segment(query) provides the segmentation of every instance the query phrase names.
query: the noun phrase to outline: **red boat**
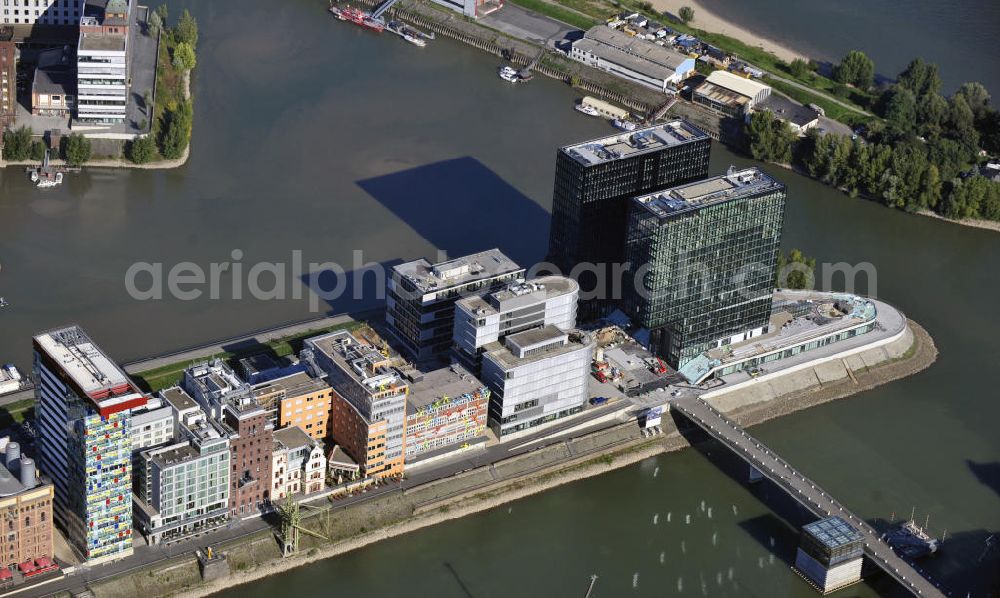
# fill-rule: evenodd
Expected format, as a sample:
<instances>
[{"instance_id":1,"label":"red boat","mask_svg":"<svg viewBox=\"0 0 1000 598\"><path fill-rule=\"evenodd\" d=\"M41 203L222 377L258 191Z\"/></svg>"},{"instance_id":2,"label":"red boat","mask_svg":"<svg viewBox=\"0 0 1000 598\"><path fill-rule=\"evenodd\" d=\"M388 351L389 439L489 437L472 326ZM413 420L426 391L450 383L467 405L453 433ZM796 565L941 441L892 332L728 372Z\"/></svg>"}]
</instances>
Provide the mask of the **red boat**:
<instances>
[{"instance_id":1,"label":"red boat","mask_svg":"<svg viewBox=\"0 0 1000 598\"><path fill-rule=\"evenodd\" d=\"M340 8L336 6L332 5L329 8L329 12L338 18L339 20L344 21L346 20Z\"/></svg>"},{"instance_id":2,"label":"red boat","mask_svg":"<svg viewBox=\"0 0 1000 598\"><path fill-rule=\"evenodd\" d=\"M369 13L350 7L345 7L340 9L340 16L346 20L360 26L380 33L384 30L385 26L384 22L380 19L373 18Z\"/></svg>"}]
</instances>

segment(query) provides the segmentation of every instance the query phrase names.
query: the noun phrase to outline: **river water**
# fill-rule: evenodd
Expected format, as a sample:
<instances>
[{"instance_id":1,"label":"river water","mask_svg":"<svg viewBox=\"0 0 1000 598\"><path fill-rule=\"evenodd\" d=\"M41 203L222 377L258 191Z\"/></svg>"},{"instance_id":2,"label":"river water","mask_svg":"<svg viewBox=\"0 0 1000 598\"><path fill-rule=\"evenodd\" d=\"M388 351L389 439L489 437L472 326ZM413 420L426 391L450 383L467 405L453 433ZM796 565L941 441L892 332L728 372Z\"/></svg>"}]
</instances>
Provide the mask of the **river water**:
<instances>
[{"instance_id":1,"label":"river water","mask_svg":"<svg viewBox=\"0 0 1000 598\"><path fill-rule=\"evenodd\" d=\"M938 64L945 95L951 94L958 86L967 81L981 81L994 95L994 105L1000 90L1000 69L997 65L997 36L1000 31L1000 4L994 0L838 0L834 2L817 0L698 0L701 4L716 14L816 59L837 63L849 50L862 50L874 60L877 74L893 79L915 56Z\"/></svg>"},{"instance_id":2,"label":"river water","mask_svg":"<svg viewBox=\"0 0 1000 598\"><path fill-rule=\"evenodd\" d=\"M351 271L353 250L362 250L365 262L389 263L445 250L457 254L497 246L525 264L541 257L546 245L555 147L609 131L605 125L572 111L574 91L543 78L513 89L495 78L496 59L443 39L420 51L389 35L378 37L328 18L315 0L225 2L192 4L201 25L194 147L189 165L171 172L87 171L54 190L36 192L18 168L0 174L0 292L12 304L0 312L0 358L29 367L31 333L68 322L80 322L115 358L125 361L310 316L310 295L281 301L235 300L224 275L220 299L136 301L124 290L124 273L132 263L226 262L238 248L246 268L261 260L287 263L298 249L306 262L337 261ZM845 195L788 172L774 171L790 188L784 243L827 262L871 262L877 269L876 293L922 323L934 337L942 356L931 369L906 380L753 428L753 432L860 515L870 519L896 514L930 513L932 529L949 531L943 554L927 566L958 595L995 588L1000 552L984 551L986 538L1000 529L1000 406L991 373L997 362L1000 235L892 211ZM584 595L591 574L599 575L596 596L726 595L813 596L813 591L789 569L801 515L771 488L745 488L712 446L664 456L473 516L375 545L238 590L240 596L269 596L278 591L309 595L528 596ZM894 595L892 585L877 577L843 595ZM374 302L346 297L320 306L336 312L365 308ZM748 162L715 145L713 171ZM285 281L286 295L302 292L309 275ZM360 285L372 292L373 277Z\"/></svg>"}]
</instances>

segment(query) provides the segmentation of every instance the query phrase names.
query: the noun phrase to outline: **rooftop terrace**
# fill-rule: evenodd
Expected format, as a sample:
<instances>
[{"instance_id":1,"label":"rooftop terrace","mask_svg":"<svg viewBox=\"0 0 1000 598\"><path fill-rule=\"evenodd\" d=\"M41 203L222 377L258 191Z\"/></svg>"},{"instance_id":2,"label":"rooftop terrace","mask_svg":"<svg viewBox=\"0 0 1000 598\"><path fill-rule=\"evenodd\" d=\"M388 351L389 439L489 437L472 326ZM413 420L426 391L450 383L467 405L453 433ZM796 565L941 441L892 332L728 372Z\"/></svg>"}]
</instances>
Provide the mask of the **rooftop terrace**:
<instances>
[{"instance_id":1,"label":"rooftop terrace","mask_svg":"<svg viewBox=\"0 0 1000 598\"><path fill-rule=\"evenodd\" d=\"M731 168L727 174L714 177L635 198L635 203L662 219L672 217L680 213L704 208L716 204L740 198L750 197L763 192L785 188L783 184L757 168L753 167L737 171Z\"/></svg>"},{"instance_id":2,"label":"rooftop terrace","mask_svg":"<svg viewBox=\"0 0 1000 598\"><path fill-rule=\"evenodd\" d=\"M478 315L490 315L516 308L522 305L540 302L550 298L565 295L578 291L579 287L576 281L566 277L553 275L536 278L529 281L514 281L506 287L484 296L472 296L462 299L457 303L466 309Z\"/></svg>"},{"instance_id":3,"label":"rooftop terrace","mask_svg":"<svg viewBox=\"0 0 1000 598\"><path fill-rule=\"evenodd\" d=\"M592 165L624 159L659 150L710 138L706 134L680 118L669 122L656 125L634 131L565 146L561 150L582 164Z\"/></svg>"},{"instance_id":4,"label":"rooftop terrace","mask_svg":"<svg viewBox=\"0 0 1000 598\"><path fill-rule=\"evenodd\" d=\"M379 394L392 390L406 392L407 387L396 367L404 361L390 351L388 345L371 338L345 330L341 330L305 340L306 345L326 356L370 395Z\"/></svg>"},{"instance_id":5,"label":"rooftop terrace","mask_svg":"<svg viewBox=\"0 0 1000 598\"><path fill-rule=\"evenodd\" d=\"M434 264L430 264L425 258L394 266L394 274L412 282L419 291L427 293L467 284L475 281L518 272L524 269L497 249L493 249Z\"/></svg>"},{"instance_id":6,"label":"rooftop terrace","mask_svg":"<svg viewBox=\"0 0 1000 598\"><path fill-rule=\"evenodd\" d=\"M503 342L493 342L484 347L486 354L504 368L510 369L548 358L557 356L584 348L593 344L589 336L577 331L565 332L554 326L550 325L507 336Z\"/></svg>"}]
</instances>

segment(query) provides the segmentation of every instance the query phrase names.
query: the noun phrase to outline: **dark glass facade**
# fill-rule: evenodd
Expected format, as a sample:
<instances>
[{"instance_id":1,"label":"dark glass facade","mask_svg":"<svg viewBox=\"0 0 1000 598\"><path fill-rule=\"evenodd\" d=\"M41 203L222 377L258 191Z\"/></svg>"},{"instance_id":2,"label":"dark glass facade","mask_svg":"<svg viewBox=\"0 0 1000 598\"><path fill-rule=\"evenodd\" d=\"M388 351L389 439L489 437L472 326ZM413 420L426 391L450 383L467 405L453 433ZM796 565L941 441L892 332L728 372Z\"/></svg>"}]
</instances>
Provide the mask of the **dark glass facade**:
<instances>
[{"instance_id":1,"label":"dark glass facade","mask_svg":"<svg viewBox=\"0 0 1000 598\"><path fill-rule=\"evenodd\" d=\"M630 287L626 307L635 324L650 329L650 349L678 368L704 351L745 333L768 326L785 208L785 186L754 169L743 173L757 173L763 178L754 184L715 193L712 197L688 202L672 200L661 210L647 197L635 198L630 207L626 248L629 273L638 280ZM708 184L727 177L718 177L695 185Z\"/></svg>"},{"instance_id":2,"label":"dark glass facade","mask_svg":"<svg viewBox=\"0 0 1000 598\"><path fill-rule=\"evenodd\" d=\"M688 140L632 152L604 160L585 160L572 150L585 144L561 148L557 155L548 259L567 277L578 263L619 264L624 261L625 235L629 202L634 196L707 177L711 139L704 133L685 123L685 131L693 132ZM581 302L581 316L592 317L610 302ZM596 277L586 274L576 277L584 294L595 289ZM607 287L601 297L616 299ZM594 145L606 140L595 140Z\"/></svg>"}]
</instances>

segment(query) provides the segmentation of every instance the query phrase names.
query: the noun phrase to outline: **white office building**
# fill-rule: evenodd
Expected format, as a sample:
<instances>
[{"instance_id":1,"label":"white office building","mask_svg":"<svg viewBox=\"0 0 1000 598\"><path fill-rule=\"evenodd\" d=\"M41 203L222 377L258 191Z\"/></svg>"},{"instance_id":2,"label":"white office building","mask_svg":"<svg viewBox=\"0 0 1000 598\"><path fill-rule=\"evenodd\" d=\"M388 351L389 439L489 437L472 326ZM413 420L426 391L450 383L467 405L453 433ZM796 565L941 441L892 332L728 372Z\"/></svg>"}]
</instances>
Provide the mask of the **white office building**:
<instances>
[{"instance_id":1,"label":"white office building","mask_svg":"<svg viewBox=\"0 0 1000 598\"><path fill-rule=\"evenodd\" d=\"M565 332L553 325L507 336L504 341L487 345L483 354L482 380L492 390L489 412L489 423L499 437L503 438L527 431L538 426L582 411L588 399L588 379L594 343L588 336L576 331Z\"/></svg>"},{"instance_id":2,"label":"white office building","mask_svg":"<svg viewBox=\"0 0 1000 598\"><path fill-rule=\"evenodd\" d=\"M567 332L576 326L577 305L580 287L575 280L561 276L546 276L526 281L517 281L500 290L481 296L472 296L459 300L456 305L453 339L455 355L460 362L474 374L480 371L483 350L486 345L497 342L509 335L550 325Z\"/></svg>"},{"instance_id":3,"label":"white office building","mask_svg":"<svg viewBox=\"0 0 1000 598\"><path fill-rule=\"evenodd\" d=\"M125 122L127 115L129 71L128 67L130 6L128 0L91 0L86 3L84 13L80 20L80 33L77 51L77 119L84 122L108 125Z\"/></svg>"},{"instance_id":4,"label":"white office building","mask_svg":"<svg viewBox=\"0 0 1000 598\"><path fill-rule=\"evenodd\" d=\"M11 25L44 25L75 26L81 18L81 8L84 0L4 0L2 4L2 14L0 14L0 23Z\"/></svg>"}]
</instances>

